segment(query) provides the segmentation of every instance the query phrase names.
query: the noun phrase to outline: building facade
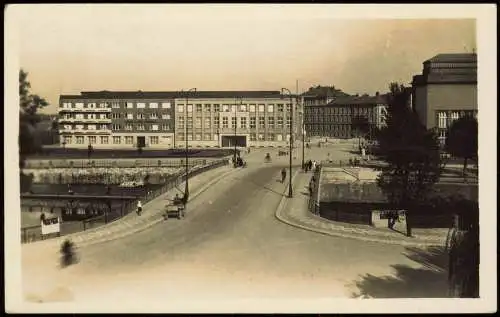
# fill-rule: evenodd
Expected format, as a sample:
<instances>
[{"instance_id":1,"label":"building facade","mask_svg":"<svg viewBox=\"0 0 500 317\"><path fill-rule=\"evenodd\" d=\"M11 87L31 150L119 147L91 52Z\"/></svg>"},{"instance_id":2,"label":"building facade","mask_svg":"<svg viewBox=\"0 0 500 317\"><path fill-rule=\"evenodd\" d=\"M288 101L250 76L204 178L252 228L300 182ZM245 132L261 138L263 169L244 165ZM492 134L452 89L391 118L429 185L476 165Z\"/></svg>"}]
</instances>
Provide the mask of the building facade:
<instances>
[{"instance_id":1,"label":"building facade","mask_svg":"<svg viewBox=\"0 0 500 317\"><path fill-rule=\"evenodd\" d=\"M61 142L65 147L86 147L90 144L95 148L130 148L135 147L167 148L174 146L174 106L175 94L160 92L83 92L79 95L60 95L59 122L59 127Z\"/></svg>"},{"instance_id":2,"label":"building facade","mask_svg":"<svg viewBox=\"0 0 500 317\"><path fill-rule=\"evenodd\" d=\"M90 144L96 148L134 148L138 147L153 148L185 148L187 139L189 147L219 147L286 146L290 137L290 123L294 135L299 131L297 113L292 116L292 109L297 112L297 101L296 96L281 95L280 91L219 91L179 92L102 92L83 92L79 95L60 95L59 126L61 142L65 147L86 147Z\"/></svg>"},{"instance_id":3,"label":"building facade","mask_svg":"<svg viewBox=\"0 0 500 317\"><path fill-rule=\"evenodd\" d=\"M290 137L290 124L292 124L293 135L297 134L297 113L294 113L292 121L292 107L296 108L297 102L295 96L284 96L278 91L201 91L185 94L184 98L177 98L175 102L176 122L175 129L176 147L185 147L186 137L190 147L239 147L286 146Z\"/></svg>"},{"instance_id":4,"label":"building facade","mask_svg":"<svg viewBox=\"0 0 500 317\"><path fill-rule=\"evenodd\" d=\"M386 96L377 94L376 96L370 96L366 95L360 96L346 96L336 98L325 104L309 104L304 106L305 116L305 125L306 133L310 136L316 136L347 139L355 136L355 132L352 127L353 118L357 116L363 116L367 118L370 125L370 130L376 127L381 127L385 122L385 117L387 105Z\"/></svg>"},{"instance_id":5,"label":"building facade","mask_svg":"<svg viewBox=\"0 0 500 317\"><path fill-rule=\"evenodd\" d=\"M417 112L420 119L427 129L437 129L440 141L444 143L447 131L453 121L463 116L477 116L478 107L477 102L477 54L439 54L428 60L423 63L423 71L421 75L417 75L413 77L412 88L412 107Z\"/></svg>"}]
</instances>

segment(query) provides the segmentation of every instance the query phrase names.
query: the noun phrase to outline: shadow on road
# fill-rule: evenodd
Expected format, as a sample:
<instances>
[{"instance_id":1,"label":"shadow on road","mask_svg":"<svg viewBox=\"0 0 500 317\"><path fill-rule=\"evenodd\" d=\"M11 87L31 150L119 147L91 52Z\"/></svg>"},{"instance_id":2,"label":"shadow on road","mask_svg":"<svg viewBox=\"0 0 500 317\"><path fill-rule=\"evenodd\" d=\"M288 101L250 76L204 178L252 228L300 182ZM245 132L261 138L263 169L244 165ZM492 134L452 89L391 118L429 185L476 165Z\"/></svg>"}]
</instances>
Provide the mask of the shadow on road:
<instances>
[{"instance_id":1,"label":"shadow on road","mask_svg":"<svg viewBox=\"0 0 500 317\"><path fill-rule=\"evenodd\" d=\"M420 268L415 268L405 265L396 264L391 266L396 273L392 276L375 276L371 274L366 274L359 280L354 283L358 291L351 294L351 298L361 298L365 297L376 298L448 298L447 270L448 264L448 257L443 247L432 247L425 249L407 247L405 256L423 266Z\"/></svg>"},{"instance_id":2,"label":"shadow on road","mask_svg":"<svg viewBox=\"0 0 500 317\"><path fill-rule=\"evenodd\" d=\"M264 185L258 183L251 180L245 179L241 179L252 184L256 186L267 190L276 194L280 196L286 197L287 195L284 194L276 191L275 190ZM281 184L281 179L279 181Z\"/></svg>"}]
</instances>

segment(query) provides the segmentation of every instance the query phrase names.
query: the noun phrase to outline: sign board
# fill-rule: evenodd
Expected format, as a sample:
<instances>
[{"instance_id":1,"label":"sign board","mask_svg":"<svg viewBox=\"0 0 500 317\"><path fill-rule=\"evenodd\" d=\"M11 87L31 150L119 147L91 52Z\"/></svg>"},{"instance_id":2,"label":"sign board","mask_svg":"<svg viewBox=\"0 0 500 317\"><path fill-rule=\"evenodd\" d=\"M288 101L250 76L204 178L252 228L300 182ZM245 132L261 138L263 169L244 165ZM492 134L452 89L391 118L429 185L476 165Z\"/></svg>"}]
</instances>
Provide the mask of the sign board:
<instances>
[{"instance_id":1,"label":"sign board","mask_svg":"<svg viewBox=\"0 0 500 317\"><path fill-rule=\"evenodd\" d=\"M401 231L406 229L406 210L372 210L372 223L374 227L379 228L388 228L388 223L389 219L392 214L397 213L398 215L398 219L394 225L394 229Z\"/></svg>"},{"instance_id":2,"label":"sign board","mask_svg":"<svg viewBox=\"0 0 500 317\"><path fill-rule=\"evenodd\" d=\"M58 216L57 218L43 219L45 220L41 221L41 225L42 235L44 235L54 233L60 233L60 220Z\"/></svg>"}]
</instances>

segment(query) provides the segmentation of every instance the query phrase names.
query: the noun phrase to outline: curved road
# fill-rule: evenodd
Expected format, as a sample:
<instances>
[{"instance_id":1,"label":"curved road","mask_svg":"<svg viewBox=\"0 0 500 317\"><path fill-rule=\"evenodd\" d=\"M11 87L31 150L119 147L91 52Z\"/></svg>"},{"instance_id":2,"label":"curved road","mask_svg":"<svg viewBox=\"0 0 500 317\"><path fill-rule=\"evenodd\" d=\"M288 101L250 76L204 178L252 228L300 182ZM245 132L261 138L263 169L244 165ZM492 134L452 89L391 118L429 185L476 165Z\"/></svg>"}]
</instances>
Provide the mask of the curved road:
<instances>
[{"instance_id":1,"label":"curved road","mask_svg":"<svg viewBox=\"0 0 500 317\"><path fill-rule=\"evenodd\" d=\"M352 297L356 294L363 293L373 297L444 297L446 292L446 274L418 269L423 265L409 259L405 254L408 250L401 246L365 242L328 236L302 230L282 223L275 218L275 212L283 196L285 185L279 181L281 168L287 163L283 157L270 164L259 163L260 157L247 168L236 171L195 198L188 206L188 214L184 220L171 219L142 232L121 239L79 249L80 263L64 270L52 269L57 277L51 282L53 287L62 286L62 292L70 293L78 300L100 300L104 297L128 298L169 301L190 298L285 298ZM30 286L35 285L34 266L49 275L48 264L37 259L37 253L23 254L25 276L29 275ZM398 281L395 277L396 270L406 274L415 281ZM306 193L305 189L295 188L295 195ZM404 265L399 270L392 265ZM365 280L363 284L356 286L356 282Z\"/></svg>"}]
</instances>

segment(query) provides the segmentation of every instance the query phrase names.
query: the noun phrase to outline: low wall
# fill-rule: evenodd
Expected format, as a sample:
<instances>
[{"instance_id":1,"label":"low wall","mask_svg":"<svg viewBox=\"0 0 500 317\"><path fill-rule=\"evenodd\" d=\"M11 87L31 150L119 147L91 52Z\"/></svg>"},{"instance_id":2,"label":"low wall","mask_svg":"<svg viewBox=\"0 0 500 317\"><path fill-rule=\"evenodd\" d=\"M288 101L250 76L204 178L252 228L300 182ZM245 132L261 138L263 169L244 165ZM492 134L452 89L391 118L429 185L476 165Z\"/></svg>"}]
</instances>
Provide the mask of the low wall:
<instances>
[{"instance_id":1,"label":"low wall","mask_svg":"<svg viewBox=\"0 0 500 317\"><path fill-rule=\"evenodd\" d=\"M26 160L24 169L39 169L62 168L128 168L151 167L168 167L175 168L184 166L185 162L184 158L160 158L156 159L146 158L139 159L133 158L121 158L113 159L54 159ZM220 160L220 158L205 158L201 159L197 158L190 158L187 163L191 166L208 164L208 162Z\"/></svg>"}]
</instances>

